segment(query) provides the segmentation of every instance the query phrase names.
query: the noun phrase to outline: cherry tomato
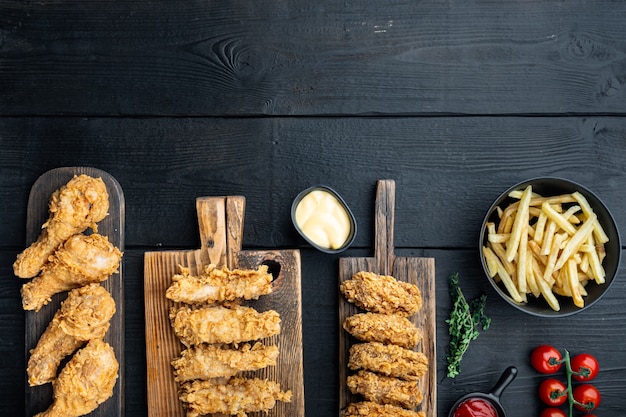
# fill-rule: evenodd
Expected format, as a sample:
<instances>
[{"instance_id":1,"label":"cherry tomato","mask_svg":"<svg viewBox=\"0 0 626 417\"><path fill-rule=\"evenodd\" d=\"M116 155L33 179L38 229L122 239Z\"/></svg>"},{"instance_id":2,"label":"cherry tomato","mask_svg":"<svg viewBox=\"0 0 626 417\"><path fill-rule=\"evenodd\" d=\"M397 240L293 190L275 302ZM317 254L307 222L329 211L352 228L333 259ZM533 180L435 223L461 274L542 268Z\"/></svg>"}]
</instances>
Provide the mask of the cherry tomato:
<instances>
[{"instance_id":1,"label":"cherry tomato","mask_svg":"<svg viewBox=\"0 0 626 417\"><path fill-rule=\"evenodd\" d=\"M572 394L573 394L574 399L577 403L574 404L576 408L580 410L589 412L595 410L599 406L601 401L601 397L599 392L596 387L590 384L581 384L574 387Z\"/></svg>"},{"instance_id":2,"label":"cherry tomato","mask_svg":"<svg viewBox=\"0 0 626 417\"><path fill-rule=\"evenodd\" d=\"M538 393L540 398L545 404L553 406L558 406L563 404L567 399L567 392L566 394L567 387L564 383L556 379L548 378L541 382Z\"/></svg>"},{"instance_id":3,"label":"cherry tomato","mask_svg":"<svg viewBox=\"0 0 626 417\"><path fill-rule=\"evenodd\" d=\"M541 373L550 374L557 372L562 367L562 355L557 349L549 345L541 345L532 350L530 361L534 369Z\"/></svg>"},{"instance_id":4,"label":"cherry tomato","mask_svg":"<svg viewBox=\"0 0 626 417\"><path fill-rule=\"evenodd\" d=\"M599 364L596 358L591 355L586 353L582 353L575 356L571 359L570 363L572 371L580 374L572 374L572 378L578 381L588 381L594 379L597 375L599 371Z\"/></svg>"},{"instance_id":5,"label":"cherry tomato","mask_svg":"<svg viewBox=\"0 0 626 417\"><path fill-rule=\"evenodd\" d=\"M551 407L546 409L545 409L541 412L540 417L567 417L567 414L562 410L558 408Z\"/></svg>"}]
</instances>

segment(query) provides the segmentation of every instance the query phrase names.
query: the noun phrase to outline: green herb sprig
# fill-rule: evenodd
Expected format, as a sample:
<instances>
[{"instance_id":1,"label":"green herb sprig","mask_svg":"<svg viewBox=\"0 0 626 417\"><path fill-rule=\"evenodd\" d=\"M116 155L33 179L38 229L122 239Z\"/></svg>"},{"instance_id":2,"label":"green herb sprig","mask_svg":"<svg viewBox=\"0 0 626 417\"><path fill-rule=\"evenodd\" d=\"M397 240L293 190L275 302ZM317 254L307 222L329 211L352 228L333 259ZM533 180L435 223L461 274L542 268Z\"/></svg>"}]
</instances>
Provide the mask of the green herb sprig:
<instances>
[{"instance_id":1,"label":"green herb sprig","mask_svg":"<svg viewBox=\"0 0 626 417\"><path fill-rule=\"evenodd\" d=\"M485 331L490 327L491 319L485 314L486 300L486 295L482 295L468 303L459 285L459 274L455 273L450 276L449 281L449 291L453 304L449 317L446 321L449 327L449 333L450 337L449 350L447 358L447 376L454 379L460 372L460 366L463 356L469 347L471 341L475 340L479 334L479 328Z\"/></svg>"}]
</instances>

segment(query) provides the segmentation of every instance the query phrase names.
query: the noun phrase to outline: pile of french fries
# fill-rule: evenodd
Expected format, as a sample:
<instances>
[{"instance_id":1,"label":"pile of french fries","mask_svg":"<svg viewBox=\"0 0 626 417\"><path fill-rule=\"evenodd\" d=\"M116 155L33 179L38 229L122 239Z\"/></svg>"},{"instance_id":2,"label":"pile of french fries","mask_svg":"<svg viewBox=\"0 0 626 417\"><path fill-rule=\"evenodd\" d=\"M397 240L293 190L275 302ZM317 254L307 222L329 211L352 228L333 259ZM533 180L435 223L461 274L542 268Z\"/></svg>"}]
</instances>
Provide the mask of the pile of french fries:
<instances>
[{"instance_id":1,"label":"pile of french fries","mask_svg":"<svg viewBox=\"0 0 626 417\"><path fill-rule=\"evenodd\" d=\"M511 192L509 196L518 200L503 209L497 206L498 221L486 223L487 237L483 252L489 276L497 282L502 281L511 298L518 303L527 303L529 293L536 298L542 296L553 310L560 311L560 304L555 294L570 297L578 308L584 307L585 286L592 280L599 284L605 283L605 273L602 263L606 254L604 246L609 239L599 222L596 215L584 196L578 192L550 197L544 197L532 192L532 185L524 189Z\"/></svg>"}]
</instances>

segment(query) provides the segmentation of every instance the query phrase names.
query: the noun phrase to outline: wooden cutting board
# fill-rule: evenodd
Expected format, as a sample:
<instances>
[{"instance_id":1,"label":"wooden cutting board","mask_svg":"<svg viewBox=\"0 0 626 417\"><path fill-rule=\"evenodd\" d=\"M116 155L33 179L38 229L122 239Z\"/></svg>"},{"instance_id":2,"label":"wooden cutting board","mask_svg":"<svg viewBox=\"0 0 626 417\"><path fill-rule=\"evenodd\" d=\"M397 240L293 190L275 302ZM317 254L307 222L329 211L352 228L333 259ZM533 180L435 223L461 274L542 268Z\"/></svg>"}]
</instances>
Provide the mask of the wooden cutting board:
<instances>
[{"instance_id":1,"label":"wooden cutting board","mask_svg":"<svg viewBox=\"0 0 626 417\"><path fill-rule=\"evenodd\" d=\"M68 182L76 175L85 174L95 178L101 177L106 185L109 196L109 214L98 225L98 233L108 237L109 241L123 252L124 248L124 229L125 205L123 192L119 183L109 174L99 169L88 167L60 167L47 172L38 178L31 189L28 202L26 236L28 246L40 235L42 226L49 216L48 205L52 193ZM111 320L109 329L104 338L114 349L120 368L118 380L114 388L113 396L87 416L98 417L123 416L124 406L124 299L122 275L122 264L117 272L101 284L111 293L116 305L116 312ZM61 293L53 297L51 302L38 312L26 311L25 322L25 335L26 361L28 361L30 349L34 348L43 332L58 309L62 300L66 299L67 293ZM52 388L50 384L31 388L26 381L26 400L25 415L29 417L48 408L52 402Z\"/></svg>"},{"instance_id":2,"label":"wooden cutting board","mask_svg":"<svg viewBox=\"0 0 626 417\"><path fill-rule=\"evenodd\" d=\"M435 298L435 258L396 257L394 253L394 231L395 185L394 180L379 180L377 186L375 209L375 240L374 257L358 258L339 258L339 285L360 271L368 271L385 275L391 275L397 279L417 285L423 297L423 306L420 312L410 318L413 323L423 331L423 339L416 349L422 351L429 359L429 370L418 382L424 396L424 401L417 409L425 412L428 417L436 417L436 321ZM349 403L362 400L350 392L346 385L346 378L351 372L347 366L350 347L356 340L343 329L343 322L349 316L362 311L352 304L347 302L340 292L339 309L340 343L339 359L340 365L340 385L339 414Z\"/></svg>"},{"instance_id":3,"label":"wooden cutting board","mask_svg":"<svg viewBox=\"0 0 626 417\"><path fill-rule=\"evenodd\" d=\"M150 417L181 417L185 414L177 393L178 387L173 377L171 361L180 354L182 346L172 330L169 318L169 309L176 304L164 296L179 265L190 268L193 274L199 273L202 268L210 263L220 266L227 265L230 269L239 268L254 269L265 263L274 277L272 293L245 304L261 311L272 309L277 311L281 318L281 334L273 337L268 341L278 344L280 351L276 366L247 374L280 382L282 390L292 390L292 399L290 403L277 402L275 407L268 413L249 413L249 416L290 417L304 417L304 394L302 348L302 326L301 269L300 254L298 250L242 250L242 243L245 203L244 196L204 197L196 199L196 204L200 233L201 249L185 251L146 252L144 260L144 281L148 407Z\"/></svg>"}]
</instances>

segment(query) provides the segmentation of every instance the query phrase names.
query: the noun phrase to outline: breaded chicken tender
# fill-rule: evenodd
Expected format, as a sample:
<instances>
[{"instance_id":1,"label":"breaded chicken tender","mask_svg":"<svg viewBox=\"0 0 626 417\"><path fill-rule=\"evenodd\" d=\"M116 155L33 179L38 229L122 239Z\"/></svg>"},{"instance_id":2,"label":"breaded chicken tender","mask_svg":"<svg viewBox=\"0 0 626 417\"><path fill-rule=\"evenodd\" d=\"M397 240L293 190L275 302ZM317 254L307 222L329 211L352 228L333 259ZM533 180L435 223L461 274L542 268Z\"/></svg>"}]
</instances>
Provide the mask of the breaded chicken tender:
<instances>
[{"instance_id":1,"label":"breaded chicken tender","mask_svg":"<svg viewBox=\"0 0 626 417\"><path fill-rule=\"evenodd\" d=\"M246 343L236 348L231 348L214 345L202 344L183 350L180 357L171 362L174 369L175 380L181 382L233 376L240 372L258 370L270 366L275 366L279 351L278 347L273 345L267 346L260 342L257 342L253 345Z\"/></svg>"},{"instance_id":2,"label":"breaded chicken tender","mask_svg":"<svg viewBox=\"0 0 626 417\"><path fill-rule=\"evenodd\" d=\"M23 285L21 291L23 307L26 310L33 310L38 311L45 305L49 303L52 295L91 283L97 283L106 280L109 276L118 271L122 255L118 248L109 242L107 237L97 234L86 235L78 234L71 237L51 256L43 269L42 273L31 281Z\"/></svg>"},{"instance_id":3,"label":"breaded chicken tender","mask_svg":"<svg viewBox=\"0 0 626 417\"><path fill-rule=\"evenodd\" d=\"M387 344L392 344L411 349L416 347L423 335L421 331L407 318L396 314L360 313L347 317L343 324L343 328L349 333L359 340L369 342L375 341Z\"/></svg>"},{"instance_id":4,"label":"breaded chicken tender","mask_svg":"<svg viewBox=\"0 0 626 417\"><path fill-rule=\"evenodd\" d=\"M272 290L272 276L268 271L267 265L262 265L256 270L248 270L238 269L230 270L225 266L218 268L211 263L200 276L192 276L188 268L180 267L180 273L173 276L172 283L166 291L166 297L176 302L182 302L190 304L209 304L240 299L250 300L257 299L262 295L270 294Z\"/></svg>"},{"instance_id":5,"label":"breaded chicken tender","mask_svg":"<svg viewBox=\"0 0 626 417\"><path fill-rule=\"evenodd\" d=\"M248 412L266 412L273 408L277 401L291 402L292 391L283 392L277 382L255 378L249 379L238 377L234 377L225 384L214 380L188 382L181 385L180 397L187 409L187 417L196 417L214 413L220 413L242 417L246 417Z\"/></svg>"},{"instance_id":6,"label":"breaded chicken tender","mask_svg":"<svg viewBox=\"0 0 626 417\"><path fill-rule=\"evenodd\" d=\"M21 278L30 278L35 276L40 272L50 255L65 241L72 236L82 232L90 227L97 232L96 224L106 216L109 209L109 196L104 181L100 178L93 178L83 174L72 179L66 184L52 194L49 203L49 217L42 227L42 232L34 243L19 254L13 265L14 274Z\"/></svg>"},{"instance_id":7,"label":"breaded chicken tender","mask_svg":"<svg viewBox=\"0 0 626 417\"><path fill-rule=\"evenodd\" d=\"M76 353L60 372L59 376L53 383L53 394L54 400L52 406L44 412L36 414L35 417L76 417L88 414L113 395L113 390L118 376L119 364L116 358L112 347L100 339L94 339Z\"/></svg>"},{"instance_id":8,"label":"breaded chicken tender","mask_svg":"<svg viewBox=\"0 0 626 417\"><path fill-rule=\"evenodd\" d=\"M340 285L340 290L348 301L365 310L372 312L386 314L396 314L407 317L416 313L422 308L422 298L419 288L415 285L405 282L396 280L393 276L380 275L370 272L364 271L360 271L349 280L347 280Z\"/></svg>"},{"instance_id":9,"label":"breaded chicken tender","mask_svg":"<svg viewBox=\"0 0 626 417\"><path fill-rule=\"evenodd\" d=\"M213 306L196 309L192 309L188 307L173 308L170 312L170 317L173 328L177 336L186 347L203 343L224 343L228 344L244 342L266 338L280 333L280 317L277 311L271 310L264 312L259 312L250 307L238 306L231 308L220 306Z\"/></svg>"},{"instance_id":10,"label":"breaded chicken tender","mask_svg":"<svg viewBox=\"0 0 626 417\"><path fill-rule=\"evenodd\" d=\"M407 381L402 379L381 375L368 371L361 370L355 374L347 377L347 386L353 394L361 394L366 400L382 404L389 404L405 408L414 408L422 402L423 398L423 394L417 385L416 381Z\"/></svg>"},{"instance_id":11,"label":"breaded chicken tender","mask_svg":"<svg viewBox=\"0 0 626 417\"><path fill-rule=\"evenodd\" d=\"M396 377L408 380L417 380L428 371L428 359L422 352L418 352L400 347L395 345L387 345L377 342L366 342L352 345L349 350L349 355L348 368L352 370L364 369L379 373L388 376Z\"/></svg>"},{"instance_id":12,"label":"breaded chicken tender","mask_svg":"<svg viewBox=\"0 0 626 417\"><path fill-rule=\"evenodd\" d=\"M368 401L362 401L364 402L353 403L349 404L342 416L345 417L425 417L425 413L421 411L417 412L386 404L384 405Z\"/></svg>"},{"instance_id":13,"label":"breaded chicken tender","mask_svg":"<svg viewBox=\"0 0 626 417\"><path fill-rule=\"evenodd\" d=\"M41 385L53 381L56 376L58 368L62 360L90 340L104 337L110 325L110 321L116 310L114 299L105 288L98 284L90 284L70 291L39 340L35 348L31 350L27 368L28 381L30 386Z\"/></svg>"}]
</instances>

